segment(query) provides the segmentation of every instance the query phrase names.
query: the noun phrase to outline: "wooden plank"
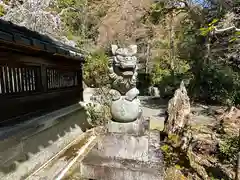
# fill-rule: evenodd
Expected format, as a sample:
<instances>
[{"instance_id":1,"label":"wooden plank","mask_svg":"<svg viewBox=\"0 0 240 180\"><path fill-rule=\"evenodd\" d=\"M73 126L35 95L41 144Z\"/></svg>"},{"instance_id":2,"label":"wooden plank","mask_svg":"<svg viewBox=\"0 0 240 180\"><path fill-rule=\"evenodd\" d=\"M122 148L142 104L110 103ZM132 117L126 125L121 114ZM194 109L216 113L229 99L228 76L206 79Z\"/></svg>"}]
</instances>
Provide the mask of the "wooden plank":
<instances>
[{"instance_id":1,"label":"wooden plank","mask_svg":"<svg viewBox=\"0 0 240 180\"><path fill-rule=\"evenodd\" d=\"M33 112L38 110L40 109L44 109L48 110L52 108L57 109L62 106L64 106L69 105L73 103L77 103L79 100L80 93L80 89L76 88L67 88L69 89L64 89L60 91L55 91L47 93L41 93L34 95L8 99L9 98L0 98L1 102L0 107L2 110L1 119L0 121L11 118L15 116L21 116L27 113ZM51 102L56 102L54 103Z\"/></svg>"},{"instance_id":2,"label":"wooden plank","mask_svg":"<svg viewBox=\"0 0 240 180\"><path fill-rule=\"evenodd\" d=\"M16 76L15 72L15 68L13 67L10 68L11 74L12 83L13 89L13 93L16 93L17 92L16 83L15 76Z\"/></svg>"},{"instance_id":3,"label":"wooden plank","mask_svg":"<svg viewBox=\"0 0 240 180\"><path fill-rule=\"evenodd\" d=\"M27 74L28 88L29 93L31 90L31 79L30 68L26 68Z\"/></svg>"},{"instance_id":4,"label":"wooden plank","mask_svg":"<svg viewBox=\"0 0 240 180\"><path fill-rule=\"evenodd\" d=\"M32 73L33 83L33 91L36 91L36 74L37 68L33 68L35 69L32 69Z\"/></svg>"},{"instance_id":5,"label":"wooden plank","mask_svg":"<svg viewBox=\"0 0 240 180\"><path fill-rule=\"evenodd\" d=\"M16 91L17 93L21 92L19 90L19 81L18 77L19 79L18 68L14 68L15 79Z\"/></svg>"},{"instance_id":6,"label":"wooden plank","mask_svg":"<svg viewBox=\"0 0 240 180\"><path fill-rule=\"evenodd\" d=\"M45 65L42 65L41 68L41 78L42 86L43 90L42 88L43 92L46 92L47 91L49 79L47 77L47 70Z\"/></svg>"},{"instance_id":7,"label":"wooden plank","mask_svg":"<svg viewBox=\"0 0 240 180\"><path fill-rule=\"evenodd\" d=\"M10 93L13 93L13 87L12 74L12 69L11 71L12 68L7 66L8 75L9 87Z\"/></svg>"},{"instance_id":8,"label":"wooden plank","mask_svg":"<svg viewBox=\"0 0 240 180\"><path fill-rule=\"evenodd\" d=\"M22 91L25 92L27 91L26 83L26 79L25 68L21 68L21 72L22 86Z\"/></svg>"},{"instance_id":9,"label":"wooden plank","mask_svg":"<svg viewBox=\"0 0 240 180\"><path fill-rule=\"evenodd\" d=\"M59 82L60 78L59 73L57 69L56 71L56 88L59 88L60 80Z\"/></svg>"},{"instance_id":10,"label":"wooden plank","mask_svg":"<svg viewBox=\"0 0 240 180\"><path fill-rule=\"evenodd\" d=\"M9 87L7 73L7 69L5 65L3 68L3 74L4 78L2 79L4 79L5 93L9 93Z\"/></svg>"},{"instance_id":11,"label":"wooden plank","mask_svg":"<svg viewBox=\"0 0 240 180\"><path fill-rule=\"evenodd\" d=\"M30 69L31 79L31 84L32 90L33 92L35 88L34 81L35 81L34 76L34 69L32 68Z\"/></svg>"},{"instance_id":12,"label":"wooden plank","mask_svg":"<svg viewBox=\"0 0 240 180\"><path fill-rule=\"evenodd\" d=\"M51 84L51 90L53 87L54 83L54 79L53 75L54 77L53 70L53 69L50 70Z\"/></svg>"},{"instance_id":13,"label":"wooden plank","mask_svg":"<svg viewBox=\"0 0 240 180\"><path fill-rule=\"evenodd\" d=\"M18 73L19 87L19 92L23 92L23 84L22 75L22 71L20 67L18 69Z\"/></svg>"},{"instance_id":14,"label":"wooden plank","mask_svg":"<svg viewBox=\"0 0 240 180\"><path fill-rule=\"evenodd\" d=\"M54 81L53 86L54 90L57 86L56 85L57 80L56 77L56 70L54 68L53 73L53 83Z\"/></svg>"},{"instance_id":15,"label":"wooden plank","mask_svg":"<svg viewBox=\"0 0 240 180\"><path fill-rule=\"evenodd\" d=\"M51 89L51 69L48 69L48 72L47 77L49 81L48 89Z\"/></svg>"},{"instance_id":16,"label":"wooden plank","mask_svg":"<svg viewBox=\"0 0 240 180\"><path fill-rule=\"evenodd\" d=\"M32 80L32 74L31 70L33 69L29 68L28 69L28 73L29 77L28 75L29 83L29 91L33 91Z\"/></svg>"},{"instance_id":17,"label":"wooden plank","mask_svg":"<svg viewBox=\"0 0 240 180\"><path fill-rule=\"evenodd\" d=\"M0 85L1 91L0 89L1 93L1 94L5 94L5 89L3 75L3 70L1 65L0 68Z\"/></svg>"}]
</instances>

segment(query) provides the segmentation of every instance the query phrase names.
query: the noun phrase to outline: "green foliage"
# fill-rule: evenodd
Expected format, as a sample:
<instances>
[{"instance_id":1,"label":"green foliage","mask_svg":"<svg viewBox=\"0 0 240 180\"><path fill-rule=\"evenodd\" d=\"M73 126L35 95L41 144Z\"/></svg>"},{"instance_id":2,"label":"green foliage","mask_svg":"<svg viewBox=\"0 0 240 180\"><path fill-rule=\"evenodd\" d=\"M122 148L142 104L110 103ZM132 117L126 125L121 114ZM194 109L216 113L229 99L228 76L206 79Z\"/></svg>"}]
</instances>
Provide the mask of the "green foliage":
<instances>
[{"instance_id":1,"label":"green foliage","mask_svg":"<svg viewBox=\"0 0 240 180\"><path fill-rule=\"evenodd\" d=\"M61 17L63 24L63 34L69 38L70 39L74 39L77 43L77 44L80 48L84 48L84 46L90 44L96 40L98 32L97 31L97 25L99 21L99 16L96 16L92 14L88 6L87 5L87 0L57 0L57 5L55 8L57 12L61 12ZM103 14L98 14L101 15Z\"/></svg>"},{"instance_id":2,"label":"green foliage","mask_svg":"<svg viewBox=\"0 0 240 180\"><path fill-rule=\"evenodd\" d=\"M94 99L94 103L88 103L85 108L85 110L86 110L89 123L93 126L106 125L107 122L112 118L110 110L110 106L112 102L112 95L110 92L109 94L110 88L108 87L102 86L104 87L99 88L95 90L93 96L98 98Z\"/></svg>"},{"instance_id":3,"label":"green foliage","mask_svg":"<svg viewBox=\"0 0 240 180\"><path fill-rule=\"evenodd\" d=\"M162 2L155 2L157 3L153 3L150 9L149 15L150 19L149 17L150 22L152 22L153 24L157 24L161 21L159 20L162 20L166 13L166 9L164 7L164 3Z\"/></svg>"},{"instance_id":4,"label":"green foliage","mask_svg":"<svg viewBox=\"0 0 240 180\"><path fill-rule=\"evenodd\" d=\"M220 20L216 19L213 19L211 23L210 22L206 28L200 28L200 33L202 36L206 36L215 29L215 24Z\"/></svg>"},{"instance_id":5,"label":"green foliage","mask_svg":"<svg viewBox=\"0 0 240 180\"><path fill-rule=\"evenodd\" d=\"M151 80L153 85L155 85L160 84L164 77L169 76L171 76L171 74L170 70L166 68L162 68L162 65L160 64L155 64L151 73Z\"/></svg>"},{"instance_id":6,"label":"green foliage","mask_svg":"<svg viewBox=\"0 0 240 180\"><path fill-rule=\"evenodd\" d=\"M220 158L225 161L230 162L228 163L235 164L237 161L237 157L240 147L239 141L239 137L237 136L234 136L230 137L226 137L224 138L222 144L221 142L219 147L220 153Z\"/></svg>"},{"instance_id":7,"label":"green foliage","mask_svg":"<svg viewBox=\"0 0 240 180\"><path fill-rule=\"evenodd\" d=\"M167 168L170 167L174 167L179 170L181 170L189 166L188 158L187 160L186 157L183 153L182 154L178 148L174 147L175 146L173 143L172 145L170 141L168 143L161 146L160 148L164 156L165 167Z\"/></svg>"},{"instance_id":8,"label":"green foliage","mask_svg":"<svg viewBox=\"0 0 240 180\"><path fill-rule=\"evenodd\" d=\"M109 83L108 70L108 57L103 50L100 50L93 53L86 58L86 62L84 65L83 78L84 76L85 83L91 86L97 87L101 87L108 84Z\"/></svg>"},{"instance_id":9,"label":"green foliage","mask_svg":"<svg viewBox=\"0 0 240 180\"><path fill-rule=\"evenodd\" d=\"M174 146L178 146L181 141L180 137L178 135L174 134L170 134L169 136L168 134L168 141Z\"/></svg>"},{"instance_id":10,"label":"green foliage","mask_svg":"<svg viewBox=\"0 0 240 180\"><path fill-rule=\"evenodd\" d=\"M210 180L225 180L223 178L219 179L220 178L216 178L212 176L210 176Z\"/></svg>"},{"instance_id":11,"label":"green foliage","mask_svg":"<svg viewBox=\"0 0 240 180\"><path fill-rule=\"evenodd\" d=\"M0 5L0 17L5 15L6 12L4 6L2 5Z\"/></svg>"},{"instance_id":12,"label":"green foliage","mask_svg":"<svg viewBox=\"0 0 240 180\"><path fill-rule=\"evenodd\" d=\"M239 81L240 79L240 75L238 72L234 72L231 68L225 65L226 66L219 64L214 63L210 64L206 65L208 66L204 66L202 70L199 78L198 81L200 88L199 96L200 98L209 100L213 102L221 102L222 104L231 105L235 104L240 103L240 98L239 100L240 95L239 93L240 89L240 85Z\"/></svg>"},{"instance_id":13,"label":"green foliage","mask_svg":"<svg viewBox=\"0 0 240 180\"><path fill-rule=\"evenodd\" d=\"M89 123L93 126L102 126L106 124L110 118L111 117L110 110L109 106L103 105L97 105L92 103L88 103L85 108L85 110L86 110Z\"/></svg>"},{"instance_id":14,"label":"green foliage","mask_svg":"<svg viewBox=\"0 0 240 180\"><path fill-rule=\"evenodd\" d=\"M176 159L176 155L173 151L173 148L170 146L166 144L162 146L160 147L162 148L160 148L163 153L164 157L164 161L165 161L167 167L169 167L175 165Z\"/></svg>"},{"instance_id":15,"label":"green foliage","mask_svg":"<svg viewBox=\"0 0 240 180\"><path fill-rule=\"evenodd\" d=\"M174 92L179 86L182 80L185 80L190 78L188 71L189 71L189 65L183 61L178 59L176 60L178 61L176 64L174 72L171 70L169 60L167 59L155 59L156 62L157 60L157 64L154 65L152 70L150 74L151 80L151 84L158 87L160 91L160 93L163 98L167 98L173 96Z\"/></svg>"},{"instance_id":16,"label":"green foliage","mask_svg":"<svg viewBox=\"0 0 240 180\"><path fill-rule=\"evenodd\" d=\"M76 2L81 2L81 0L57 0L58 7L61 9L63 9L67 7L72 7L76 5L78 3Z\"/></svg>"},{"instance_id":17,"label":"green foliage","mask_svg":"<svg viewBox=\"0 0 240 180\"><path fill-rule=\"evenodd\" d=\"M11 0L2 0L3 3L8 5L10 1Z\"/></svg>"}]
</instances>

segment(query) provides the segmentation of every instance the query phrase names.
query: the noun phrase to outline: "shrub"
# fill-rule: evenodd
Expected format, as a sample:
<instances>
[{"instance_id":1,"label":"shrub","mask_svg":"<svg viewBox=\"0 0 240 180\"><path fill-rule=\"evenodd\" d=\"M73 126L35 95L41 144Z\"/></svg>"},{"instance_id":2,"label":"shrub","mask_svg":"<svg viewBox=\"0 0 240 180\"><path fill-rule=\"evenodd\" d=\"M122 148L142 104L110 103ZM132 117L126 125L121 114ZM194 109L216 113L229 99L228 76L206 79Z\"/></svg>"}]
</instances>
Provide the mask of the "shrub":
<instances>
[{"instance_id":1,"label":"shrub","mask_svg":"<svg viewBox=\"0 0 240 180\"><path fill-rule=\"evenodd\" d=\"M170 68L168 68L166 64L163 63L161 64L154 65L153 69L150 76L151 76L151 83L153 86L157 86L160 91L161 97L164 98L169 98L173 96L174 92L179 86L182 80L185 80L187 85L190 78L190 74L188 72L188 65L184 64L178 67L178 68L174 73L174 75L171 71Z\"/></svg>"},{"instance_id":2,"label":"shrub","mask_svg":"<svg viewBox=\"0 0 240 180\"><path fill-rule=\"evenodd\" d=\"M5 13L5 9L3 5L0 5L0 17L5 15L6 11Z\"/></svg>"},{"instance_id":3,"label":"shrub","mask_svg":"<svg viewBox=\"0 0 240 180\"><path fill-rule=\"evenodd\" d=\"M239 97L240 85L239 81L240 79L240 75L238 72L234 72L231 67L221 65L219 64L209 64L209 65L204 66L202 71L198 80L199 86L200 88L199 97L206 100L219 103L225 104L227 105L238 104L240 101Z\"/></svg>"},{"instance_id":4,"label":"shrub","mask_svg":"<svg viewBox=\"0 0 240 180\"><path fill-rule=\"evenodd\" d=\"M107 87L103 87L96 89L93 95L94 99L92 99L93 103L88 103L85 108L86 112L87 112L88 122L93 126L105 125L111 118L110 105L111 105L112 95L108 92L111 90Z\"/></svg>"},{"instance_id":5,"label":"shrub","mask_svg":"<svg viewBox=\"0 0 240 180\"><path fill-rule=\"evenodd\" d=\"M102 87L108 84L109 84L108 69L108 57L103 50L100 50L93 53L86 58L86 62L84 65L84 79L86 84L93 87Z\"/></svg>"},{"instance_id":6,"label":"shrub","mask_svg":"<svg viewBox=\"0 0 240 180\"><path fill-rule=\"evenodd\" d=\"M220 143L219 147L220 155L220 159L227 162L232 164L236 164L238 154L240 145L239 142L239 137L237 136L234 136L230 137L225 137L222 142L223 143Z\"/></svg>"},{"instance_id":7,"label":"shrub","mask_svg":"<svg viewBox=\"0 0 240 180\"><path fill-rule=\"evenodd\" d=\"M85 109L87 113L88 121L91 125L95 127L96 126L103 126L107 123L111 116L110 111L110 110L109 106L97 104L92 103L88 103L85 108Z\"/></svg>"}]
</instances>

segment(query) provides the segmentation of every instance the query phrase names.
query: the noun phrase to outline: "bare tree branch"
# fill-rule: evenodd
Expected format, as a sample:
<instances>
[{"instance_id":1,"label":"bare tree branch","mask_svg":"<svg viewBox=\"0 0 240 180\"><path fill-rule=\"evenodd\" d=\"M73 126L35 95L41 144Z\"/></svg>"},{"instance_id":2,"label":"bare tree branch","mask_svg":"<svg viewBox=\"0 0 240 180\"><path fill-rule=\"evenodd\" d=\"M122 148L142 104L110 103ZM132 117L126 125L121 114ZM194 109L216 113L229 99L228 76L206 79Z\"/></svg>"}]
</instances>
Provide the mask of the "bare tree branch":
<instances>
[{"instance_id":1,"label":"bare tree branch","mask_svg":"<svg viewBox=\"0 0 240 180\"><path fill-rule=\"evenodd\" d=\"M240 29L235 27L236 26L233 26L229 27L221 29L214 28L214 32L216 33L220 33L228 31L233 30L236 32L240 32Z\"/></svg>"}]
</instances>

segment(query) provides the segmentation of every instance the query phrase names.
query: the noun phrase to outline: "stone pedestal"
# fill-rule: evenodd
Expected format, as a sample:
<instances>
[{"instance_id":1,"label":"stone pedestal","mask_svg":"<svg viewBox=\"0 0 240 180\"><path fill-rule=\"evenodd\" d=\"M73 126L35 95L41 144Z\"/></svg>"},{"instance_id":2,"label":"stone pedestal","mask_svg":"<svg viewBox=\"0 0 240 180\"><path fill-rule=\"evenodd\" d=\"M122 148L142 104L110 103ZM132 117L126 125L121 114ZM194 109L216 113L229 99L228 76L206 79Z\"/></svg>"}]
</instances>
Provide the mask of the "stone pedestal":
<instances>
[{"instance_id":1,"label":"stone pedestal","mask_svg":"<svg viewBox=\"0 0 240 180\"><path fill-rule=\"evenodd\" d=\"M143 119L138 119L137 121L129 123L125 123L109 122L108 127L107 125L108 130L107 134L103 137L101 139L98 143L82 162L81 169L81 174L83 178L102 180L159 180L163 179L163 169L162 158L159 145L160 139L160 135L158 131L148 131L144 125Z\"/></svg>"}]
</instances>

